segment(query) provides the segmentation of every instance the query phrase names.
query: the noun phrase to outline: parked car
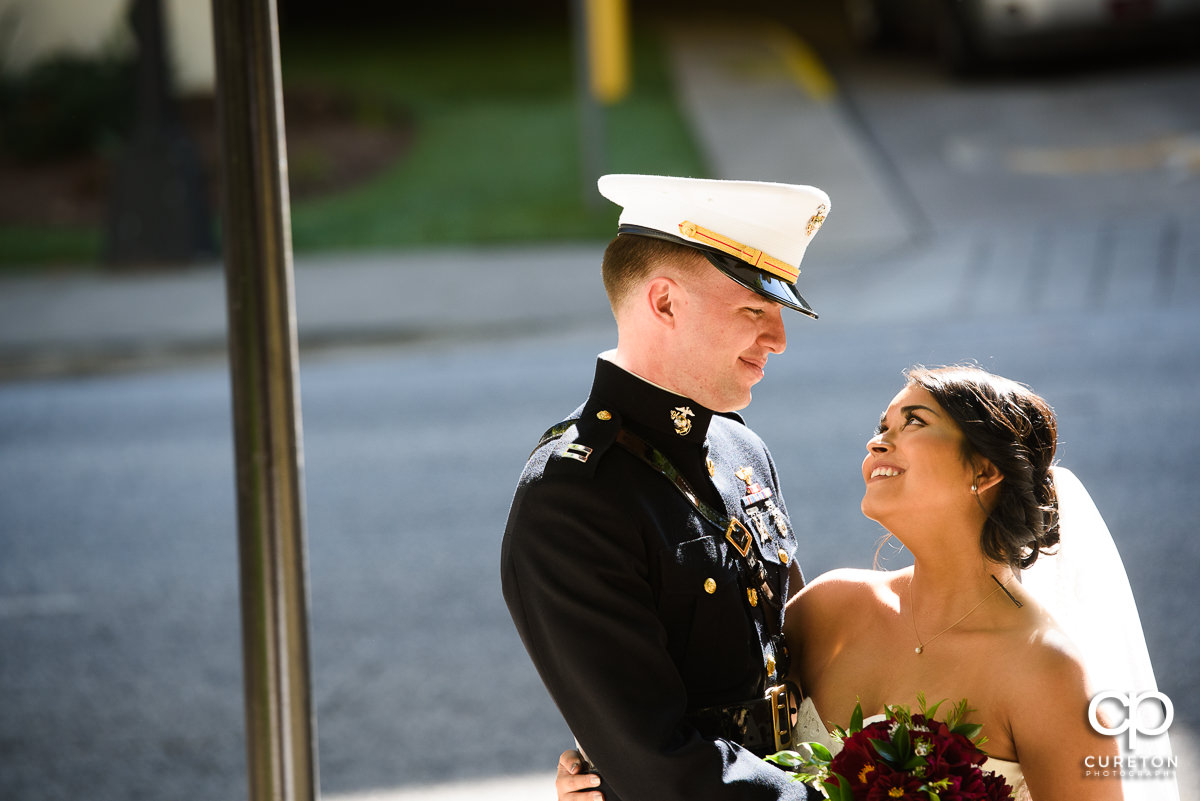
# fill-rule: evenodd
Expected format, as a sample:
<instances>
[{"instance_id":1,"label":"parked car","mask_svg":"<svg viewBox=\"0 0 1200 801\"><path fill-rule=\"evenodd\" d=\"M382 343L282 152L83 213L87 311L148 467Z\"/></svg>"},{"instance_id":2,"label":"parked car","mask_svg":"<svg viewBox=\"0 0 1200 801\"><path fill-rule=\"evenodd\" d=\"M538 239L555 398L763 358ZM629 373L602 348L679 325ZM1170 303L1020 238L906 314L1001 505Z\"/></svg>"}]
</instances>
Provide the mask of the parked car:
<instances>
[{"instance_id":1,"label":"parked car","mask_svg":"<svg viewBox=\"0 0 1200 801\"><path fill-rule=\"evenodd\" d=\"M1030 57L1042 57L1154 42L1164 37L1200 52L1200 0L843 0L850 31L859 43L872 47L911 42L932 46L949 68L956 72L969 72L987 64Z\"/></svg>"}]
</instances>

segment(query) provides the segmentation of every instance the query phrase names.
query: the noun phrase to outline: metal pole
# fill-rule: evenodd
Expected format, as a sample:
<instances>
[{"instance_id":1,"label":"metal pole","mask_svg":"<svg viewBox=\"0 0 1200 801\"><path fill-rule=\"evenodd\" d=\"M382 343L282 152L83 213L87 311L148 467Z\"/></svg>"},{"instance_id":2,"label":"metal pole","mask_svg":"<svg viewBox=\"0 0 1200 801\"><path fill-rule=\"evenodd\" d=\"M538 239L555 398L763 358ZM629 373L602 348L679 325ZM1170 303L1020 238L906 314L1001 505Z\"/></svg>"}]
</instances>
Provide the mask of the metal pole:
<instances>
[{"instance_id":1,"label":"metal pole","mask_svg":"<svg viewBox=\"0 0 1200 801\"><path fill-rule=\"evenodd\" d=\"M223 162L223 212L237 488L247 747L251 801L311 801L318 793L315 751L315 721L311 704L300 409L296 384L298 370L285 147L275 0L213 0L220 136Z\"/></svg>"},{"instance_id":2,"label":"metal pole","mask_svg":"<svg viewBox=\"0 0 1200 801\"><path fill-rule=\"evenodd\" d=\"M572 0L571 5L574 42L576 88L579 126L580 168L582 197L586 206L593 208L600 206L600 197L595 189L597 179L603 174L605 158L605 115L592 89L591 80L591 48L589 33L590 20L587 8L587 0Z\"/></svg>"}]
</instances>

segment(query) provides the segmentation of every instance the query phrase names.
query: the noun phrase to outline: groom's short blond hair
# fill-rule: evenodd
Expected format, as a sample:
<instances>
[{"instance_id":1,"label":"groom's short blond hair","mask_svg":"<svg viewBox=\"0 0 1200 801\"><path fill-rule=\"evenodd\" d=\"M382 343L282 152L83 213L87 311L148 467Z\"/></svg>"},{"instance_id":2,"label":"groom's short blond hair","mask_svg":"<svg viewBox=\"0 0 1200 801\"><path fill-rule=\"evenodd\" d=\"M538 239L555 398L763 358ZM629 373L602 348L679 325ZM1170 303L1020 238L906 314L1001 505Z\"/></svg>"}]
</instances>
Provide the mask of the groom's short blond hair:
<instances>
[{"instance_id":1,"label":"groom's short blond hair","mask_svg":"<svg viewBox=\"0 0 1200 801\"><path fill-rule=\"evenodd\" d=\"M605 251L602 262L602 276L605 290L614 314L621 305L656 269L668 264L677 269L687 271L707 266L707 261L697 249L678 243L658 238L633 234L621 234L611 240Z\"/></svg>"}]
</instances>

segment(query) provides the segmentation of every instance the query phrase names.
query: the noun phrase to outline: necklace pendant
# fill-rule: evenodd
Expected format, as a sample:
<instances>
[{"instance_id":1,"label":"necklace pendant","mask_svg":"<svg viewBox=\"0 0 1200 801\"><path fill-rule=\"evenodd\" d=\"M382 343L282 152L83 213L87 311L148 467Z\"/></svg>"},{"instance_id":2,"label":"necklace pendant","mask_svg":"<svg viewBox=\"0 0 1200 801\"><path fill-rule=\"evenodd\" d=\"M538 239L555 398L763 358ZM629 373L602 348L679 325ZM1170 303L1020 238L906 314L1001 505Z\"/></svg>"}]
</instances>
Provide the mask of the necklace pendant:
<instances>
[{"instance_id":1,"label":"necklace pendant","mask_svg":"<svg viewBox=\"0 0 1200 801\"><path fill-rule=\"evenodd\" d=\"M923 646L919 646L914 649L915 653L919 655L923 653Z\"/></svg>"}]
</instances>

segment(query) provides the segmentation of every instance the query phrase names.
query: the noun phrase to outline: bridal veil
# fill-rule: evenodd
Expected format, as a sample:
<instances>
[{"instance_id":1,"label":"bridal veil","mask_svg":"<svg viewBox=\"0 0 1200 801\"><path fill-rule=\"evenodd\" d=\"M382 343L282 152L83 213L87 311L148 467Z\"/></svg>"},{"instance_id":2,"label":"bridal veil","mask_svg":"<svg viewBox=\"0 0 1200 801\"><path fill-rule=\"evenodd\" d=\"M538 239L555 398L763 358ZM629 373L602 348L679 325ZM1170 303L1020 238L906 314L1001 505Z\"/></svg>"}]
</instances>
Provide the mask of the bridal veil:
<instances>
[{"instance_id":1,"label":"bridal veil","mask_svg":"<svg viewBox=\"0 0 1200 801\"><path fill-rule=\"evenodd\" d=\"M1101 700L1113 714L1112 726L1121 747L1121 766L1096 764L1092 769L1122 775L1126 801L1179 801L1168 734L1165 730L1173 713L1170 700L1158 691L1139 616L1124 566L1107 526L1084 486L1071 471L1056 466L1053 470L1060 511L1060 543L1056 554L1041 556L1032 567L1022 573L1021 583L1048 609L1079 649L1096 695L1089 716Z\"/></svg>"}]
</instances>

